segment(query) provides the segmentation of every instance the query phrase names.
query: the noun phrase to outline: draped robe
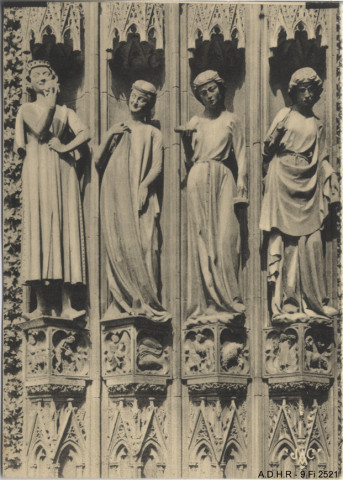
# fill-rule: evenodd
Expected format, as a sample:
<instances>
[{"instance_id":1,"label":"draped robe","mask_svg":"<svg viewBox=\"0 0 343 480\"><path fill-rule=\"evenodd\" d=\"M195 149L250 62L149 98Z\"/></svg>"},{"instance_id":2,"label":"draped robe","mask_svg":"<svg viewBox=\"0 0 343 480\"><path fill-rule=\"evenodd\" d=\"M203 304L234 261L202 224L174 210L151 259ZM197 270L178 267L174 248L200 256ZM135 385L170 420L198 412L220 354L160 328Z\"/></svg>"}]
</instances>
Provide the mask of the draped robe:
<instances>
[{"instance_id":1,"label":"draped robe","mask_svg":"<svg viewBox=\"0 0 343 480\"><path fill-rule=\"evenodd\" d=\"M76 161L72 153L60 154L50 149L47 142L49 137L54 136L60 139L63 144L63 139L69 129L76 135L86 128L73 111L65 106L57 106L54 115L46 140L40 140L24 121L23 116L24 104L19 110L16 121L15 141L17 149L26 150L22 172L22 265L21 276L24 283L58 280L72 284L85 283L86 279L85 266L85 252L83 218L80 191L76 170ZM41 106L34 102L30 105L36 110L37 116L41 115Z\"/></svg>"},{"instance_id":2,"label":"draped robe","mask_svg":"<svg viewBox=\"0 0 343 480\"><path fill-rule=\"evenodd\" d=\"M232 171L227 164L231 148L234 149L239 173L246 175L246 163L244 137L240 124L236 116L225 110L216 119L194 116L189 123L189 129L197 129L193 136L193 163L187 180L188 253L187 306L187 322L197 321L201 323L220 319L224 321L229 320L245 311L238 281L240 253L240 226L234 208L234 199L238 192Z\"/></svg>"},{"instance_id":3,"label":"draped robe","mask_svg":"<svg viewBox=\"0 0 343 480\"><path fill-rule=\"evenodd\" d=\"M261 210L260 229L270 233L268 243L268 278L273 287L271 308L274 316L285 312L313 316L325 315L324 306L328 304L325 277L325 267L321 231L328 212L328 203L338 200L338 192L332 182L335 172L327 160L327 153L323 126L316 116L306 117L295 111L285 107L278 113L271 126L267 136L269 138L279 122L284 120L286 130L276 151L269 164L265 184L265 191Z\"/></svg>"},{"instance_id":4,"label":"draped robe","mask_svg":"<svg viewBox=\"0 0 343 480\"><path fill-rule=\"evenodd\" d=\"M157 177L162 170L162 140L161 133L153 126L138 122L130 124L131 133L125 131L117 145L110 153L110 157L103 176L101 188L101 222L106 251L106 267L109 289L112 295L112 301L104 317L107 319L116 318L126 314L145 316L156 322L166 322L170 317L158 300L158 227L159 205L154 186L150 185L146 204L140 213L138 203L139 187L148 174Z\"/></svg>"}]
</instances>

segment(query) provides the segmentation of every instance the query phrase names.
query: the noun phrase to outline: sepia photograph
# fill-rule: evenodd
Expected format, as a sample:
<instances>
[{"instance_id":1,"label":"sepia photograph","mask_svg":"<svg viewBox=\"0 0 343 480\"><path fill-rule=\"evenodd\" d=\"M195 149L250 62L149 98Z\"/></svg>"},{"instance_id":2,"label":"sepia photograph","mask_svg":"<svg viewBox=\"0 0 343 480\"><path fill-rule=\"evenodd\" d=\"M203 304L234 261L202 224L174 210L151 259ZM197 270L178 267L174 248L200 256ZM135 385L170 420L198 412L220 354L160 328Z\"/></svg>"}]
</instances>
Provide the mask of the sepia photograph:
<instances>
[{"instance_id":1,"label":"sepia photograph","mask_svg":"<svg viewBox=\"0 0 343 480\"><path fill-rule=\"evenodd\" d=\"M2 478L90 478L321 479L342 478L342 326L342 247L341 240L342 138L342 3L336 2L122 1L2 1L2 380Z\"/></svg>"}]
</instances>

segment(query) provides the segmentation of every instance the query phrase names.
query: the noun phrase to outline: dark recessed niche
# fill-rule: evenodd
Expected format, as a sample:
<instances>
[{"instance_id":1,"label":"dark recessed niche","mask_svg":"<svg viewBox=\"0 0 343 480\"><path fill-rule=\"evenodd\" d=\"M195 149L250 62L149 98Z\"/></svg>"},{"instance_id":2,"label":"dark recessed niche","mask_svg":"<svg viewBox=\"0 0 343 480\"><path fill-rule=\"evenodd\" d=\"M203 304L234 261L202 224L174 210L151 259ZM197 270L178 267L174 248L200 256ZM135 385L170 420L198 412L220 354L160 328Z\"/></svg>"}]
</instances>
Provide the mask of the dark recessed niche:
<instances>
[{"instance_id":1,"label":"dark recessed niche","mask_svg":"<svg viewBox=\"0 0 343 480\"><path fill-rule=\"evenodd\" d=\"M293 39L288 39L285 30L281 28L279 34L277 47L271 49L273 55L269 58L270 70L270 84L274 95L279 88L285 98L289 101L287 93L288 85L291 75L297 70L304 67L312 67L322 79L326 78L326 47L322 45L322 31L320 25L316 31L316 38L310 39L303 23L301 21L297 26Z\"/></svg>"},{"instance_id":2,"label":"dark recessed niche","mask_svg":"<svg viewBox=\"0 0 343 480\"><path fill-rule=\"evenodd\" d=\"M165 73L165 57L163 49L156 48L156 41L155 30L153 27L149 29L147 36L147 40L141 41L140 34L138 33L136 25L132 24L127 32L127 39L124 41L120 40L119 35L117 30L115 30L115 35L113 39L113 48L107 51L112 55L108 63L112 73L112 88L115 96L118 97L123 94L128 97L132 84L137 80L145 80L152 83L159 89L163 86Z\"/></svg>"},{"instance_id":3,"label":"dark recessed niche","mask_svg":"<svg viewBox=\"0 0 343 480\"><path fill-rule=\"evenodd\" d=\"M222 32L219 26L215 26L212 30L210 40L203 40L202 32L198 29L197 37L195 43L195 48L189 49L193 56L189 61L191 72L191 83L199 73L208 70L214 70L218 72L220 76L224 79L227 85L228 108L231 109L235 90L239 88L243 85L245 76L245 48L239 48L239 33L237 29L232 30L231 35L231 39L225 40Z\"/></svg>"}]
</instances>

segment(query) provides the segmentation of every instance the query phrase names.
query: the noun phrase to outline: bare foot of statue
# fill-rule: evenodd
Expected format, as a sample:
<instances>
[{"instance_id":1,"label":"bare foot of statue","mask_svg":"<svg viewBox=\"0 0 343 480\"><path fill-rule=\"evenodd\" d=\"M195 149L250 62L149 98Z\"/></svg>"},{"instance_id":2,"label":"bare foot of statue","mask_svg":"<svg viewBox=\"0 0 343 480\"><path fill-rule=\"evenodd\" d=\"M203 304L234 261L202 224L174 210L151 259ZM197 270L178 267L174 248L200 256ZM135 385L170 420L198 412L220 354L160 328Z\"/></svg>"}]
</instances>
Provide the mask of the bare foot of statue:
<instances>
[{"instance_id":1,"label":"bare foot of statue","mask_svg":"<svg viewBox=\"0 0 343 480\"><path fill-rule=\"evenodd\" d=\"M323 308L323 310L326 316L330 317L334 316L338 314L338 310L335 309L335 308L328 305L325 305Z\"/></svg>"}]
</instances>

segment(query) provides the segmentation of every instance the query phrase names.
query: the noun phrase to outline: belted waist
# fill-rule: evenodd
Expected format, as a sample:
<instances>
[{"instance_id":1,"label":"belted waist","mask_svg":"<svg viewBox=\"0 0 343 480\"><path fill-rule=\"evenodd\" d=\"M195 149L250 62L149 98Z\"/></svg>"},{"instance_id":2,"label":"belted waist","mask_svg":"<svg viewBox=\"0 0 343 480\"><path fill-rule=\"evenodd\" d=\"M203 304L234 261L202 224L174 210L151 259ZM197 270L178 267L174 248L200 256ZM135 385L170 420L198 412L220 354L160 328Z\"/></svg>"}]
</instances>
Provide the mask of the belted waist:
<instances>
[{"instance_id":1,"label":"belted waist","mask_svg":"<svg viewBox=\"0 0 343 480\"><path fill-rule=\"evenodd\" d=\"M302 159L309 163L311 162L313 154L313 152L310 152L300 153L287 150L284 151L279 153L279 157L286 156L292 156L296 158Z\"/></svg>"}]
</instances>

